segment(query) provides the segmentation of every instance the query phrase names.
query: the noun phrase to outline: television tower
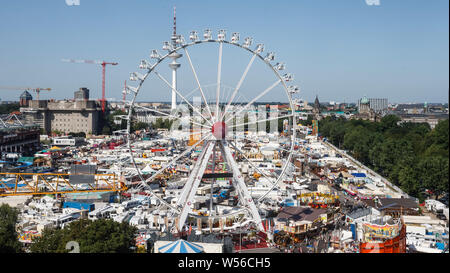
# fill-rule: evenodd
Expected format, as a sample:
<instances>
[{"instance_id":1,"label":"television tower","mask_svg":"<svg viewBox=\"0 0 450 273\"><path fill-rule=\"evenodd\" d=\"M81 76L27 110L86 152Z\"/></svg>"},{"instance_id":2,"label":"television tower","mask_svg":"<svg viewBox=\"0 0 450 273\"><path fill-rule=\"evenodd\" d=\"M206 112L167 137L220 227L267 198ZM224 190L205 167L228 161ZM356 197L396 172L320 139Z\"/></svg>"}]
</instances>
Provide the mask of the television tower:
<instances>
[{"instance_id":1,"label":"television tower","mask_svg":"<svg viewBox=\"0 0 450 273\"><path fill-rule=\"evenodd\" d=\"M175 90L177 89L177 70L180 66L181 65L175 61L183 55L174 51L173 53L168 56L172 59L172 61L169 65L169 66L172 70L172 91L171 108L172 110L176 109L177 103L177 98ZM176 8L174 5L174 11L173 9L174 14L173 21L173 34L171 38L174 49L176 46L176 41L178 37L176 33Z\"/></svg>"}]
</instances>

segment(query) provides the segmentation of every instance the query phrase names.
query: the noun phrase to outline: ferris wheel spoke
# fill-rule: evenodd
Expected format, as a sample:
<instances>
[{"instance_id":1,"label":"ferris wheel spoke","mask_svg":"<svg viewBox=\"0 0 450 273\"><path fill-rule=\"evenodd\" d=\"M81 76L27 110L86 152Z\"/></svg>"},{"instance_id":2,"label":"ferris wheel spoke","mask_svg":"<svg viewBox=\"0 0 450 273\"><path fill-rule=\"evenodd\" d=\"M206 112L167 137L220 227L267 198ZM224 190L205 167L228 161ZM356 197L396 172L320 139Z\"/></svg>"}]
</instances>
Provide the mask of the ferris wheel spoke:
<instances>
[{"instance_id":1,"label":"ferris wheel spoke","mask_svg":"<svg viewBox=\"0 0 450 273\"><path fill-rule=\"evenodd\" d=\"M225 114L233 101L233 100L238 92L245 78L257 55L258 54L253 54L253 55L246 68L237 85L228 103L225 108L223 113L221 117L221 121L224 118Z\"/></svg>"},{"instance_id":2,"label":"ferris wheel spoke","mask_svg":"<svg viewBox=\"0 0 450 273\"><path fill-rule=\"evenodd\" d=\"M244 106L240 104L238 105L230 105L229 110L228 108L227 112L224 112L222 120L223 120L227 117L234 114L233 111L236 112L237 112L244 107ZM241 94L240 93L236 101L240 101L242 99L247 99ZM234 109L229 112L228 112L230 109L230 107Z\"/></svg>"},{"instance_id":3,"label":"ferris wheel spoke","mask_svg":"<svg viewBox=\"0 0 450 273\"><path fill-rule=\"evenodd\" d=\"M211 134L209 133L204 136L185 151L172 160L154 174L144 182L147 182L152 181L157 175L161 174L165 170L172 165L178 160L182 157L183 157L190 152L197 146L202 143L202 141L206 140Z\"/></svg>"},{"instance_id":4,"label":"ferris wheel spoke","mask_svg":"<svg viewBox=\"0 0 450 273\"><path fill-rule=\"evenodd\" d=\"M184 117L179 117L172 114L165 113L157 110L155 109L148 108L144 106L135 105L136 108L140 108L146 110L150 112L154 112L162 115L176 119L180 120ZM196 122L192 120L192 117L188 116L189 121L193 124L203 127L207 128L211 128L212 127L205 124L196 123Z\"/></svg>"},{"instance_id":5,"label":"ferris wheel spoke","mask_svg":"<svg viewBox=\"0 0 450 273\"><path fill-rule=\"evenodd\" d=\"M193 111L197 112L200 116L212 126L212 124L206 117L201 114L201 112L196 109L181 93L175 88L161 75L156 71L153 72L168 86L168 87L179 95L193 110Z\"/></svg>"},{"instance_id":6,"label":"ferris wheel spoke","mask_svg":"<svg viewBox=\"0 0 450 273\"><path fill-rule=\"evenodd\" d=\"M220 93L221 74L222 62L222 58L223 46L223 42L219 43L219 54L218 67L217 78L216 97L216 103L215 120L218 121L219 119L219 111Z\"/></svg>"},{"instance_id":7,"label":"ferris wheel spoke","mask_svg":"<svg viewBox=\"0 0 450 273\"><path fill-rule=\"evenodd\" d=\"M144 184L144 179L140 170L137 166L133 155L132 152L130 154L130 155L132 163L133 164L137 171L137 173L142 183L139 184L139 186L132 190L135 192L137 192L143 188L147 188L145 189L149 190L150 194L156 198L160 201L161 205L164 205L171 209L175 211L178 211L178 209L173 207L172 205L168 203L163 199L154 193L152 189L146 184ZM128 138L128 146L130 150L131 151L131 142Z\"/></svg>"},{"instance_id":8,"label":"ferris wheel spoke","mask_svg":"<svg viewBox=\"0 0 450 273\"><path fill-rule=\"evenodd\" d=\"M243 156L245 160L261 174L265 177L270 180L271 178L269 178L264 172L257 167L256 166L253 162L251 162L242 150L241 150L235 145L231 142L229 142L233 147L236 150ZM276 178L278 178L273 174L271 172L272 178Z\"/></svg>"},{"instance_id":9,"label":"ferris wheel spoke","mask_svg":"<svg viewBox=\"0 0 450 273\"><path fill-rule=\"evenodd\" d=\"M188 60L192 71L196 80L197 83L203 99L207 109L210 116L211 120L213 119L212 113L210 109L209 105L206 98L200 83L195 69L193 65L189 54L186 47L184 50L186 54Z\"/></svg>"},{"instance_id":10,"label":"ferris wheel spoke","mask_svg":"<svg viewBox=\"0 0 450 273\"><path fill-rule=\"evenodd\" d=\"M237 138L247 140L254 143L261 144L261 146L267 145L268 144L257 140L255 140L255 139L243 136L236 135L233 137ZM276 147L278 148L275 148L275 150L280 150L288 152L292 152L291 151L280 147Z\"/></svg>"},{"instance_id":11,"label":"ferris wheel spoke","mask_svg":"<svg viewBox=\"0 0 450 273\"><path fill-rule=\"evenodd\" d=\"M280 180L282 179L291 160L293 152L293 145L292 145L287 158L285 162L286 162L277 180L273 183L271 188L264 194L259 198L258 198L256 202L258 203L265 199L268 194L278 185Z\"/></svg>"},{"instance_id":12,"label":"ferris wheel spoke","mask_svg":"<svg viewBox=\"0 0 450 273\"><path fill-rule=\"evenodd\" d=\"M265 90L264 91L249 102L241 109L233 116L235 116L239 115L241 112L245 110L257 100L265 95L278 85L281 81L281 79L279 79L273 84ZM230 117L225 123L229 122L231 119Z\"/></svg>"},{"instance_id":13,"label":"ferris wheel spoke","mask_svg":"<svg viewBox=\"0 0 450 273\"><path fill-rule=\"evenodd\" d=\"M284 118L292 117L293 115L292 113L291 115L287 115L271 118L262 120L258 120L258 119L254 121L249 122L235 125L229 126L229 128L232 128L246 125L258 123L263 122L269 121L276 120Z\"/></svg>"}]
</instances>

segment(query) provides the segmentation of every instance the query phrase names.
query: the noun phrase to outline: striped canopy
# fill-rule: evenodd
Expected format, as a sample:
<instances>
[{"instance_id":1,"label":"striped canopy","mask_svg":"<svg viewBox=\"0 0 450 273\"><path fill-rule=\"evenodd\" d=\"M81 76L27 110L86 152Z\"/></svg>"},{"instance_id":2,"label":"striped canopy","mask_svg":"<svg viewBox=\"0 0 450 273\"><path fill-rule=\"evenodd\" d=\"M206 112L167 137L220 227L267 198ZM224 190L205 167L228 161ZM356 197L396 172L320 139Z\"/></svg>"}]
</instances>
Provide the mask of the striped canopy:
<instances>
[{"instance_id":1,"label":"striped canopy","mask_svg":"<svg viewBox=\"0 0 450 273\"><path fill-rule=\"evenodd\" d=\"M180 239L180 240L175 241L167 244L159 248L158 251L161 253L199 253L203 252L203 247L197 244Z\"/></svg>"}]
</instances>

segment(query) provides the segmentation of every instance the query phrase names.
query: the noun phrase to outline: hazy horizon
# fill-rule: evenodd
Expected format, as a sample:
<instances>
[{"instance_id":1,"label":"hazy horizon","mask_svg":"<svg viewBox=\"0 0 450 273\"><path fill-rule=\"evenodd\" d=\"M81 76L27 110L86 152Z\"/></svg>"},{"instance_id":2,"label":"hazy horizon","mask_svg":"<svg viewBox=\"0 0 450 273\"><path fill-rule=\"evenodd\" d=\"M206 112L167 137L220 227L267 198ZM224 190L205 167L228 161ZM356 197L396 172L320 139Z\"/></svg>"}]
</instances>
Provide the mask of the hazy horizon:
<instances>
[{"instance_id":1,"label":"hazy horizon","mask_svg":"<svg viewBox=\"0 0 450 273\"><path fill-rule=\"evenodd\" d=\"M90 98L101 98L101 65L63 63L61 58L114 61L120 65L106 67L106 97L120 100L125 79L129 83L130 72L139 71L138 66L141 59L149 59L150 50L155 49L162 53L162 43L169 40L172 32L172 7L177 6L177 32L188 40L190 30L197 30L201 38L204 29L210 28L215 38L219 29L227 29L227 41L233 32L240 32L240 43L249 35L254 39L252 48L258 43L265 43L264 57L267 52L275 52L275 62L286 62L286 71L295 75L292 84L299 86L301 92L293 97L313 102L317 94L321 102L331 101L353 103L365 96L372 98L387 98L389 102L419 102L448 103L449 75L448 13L449 1L402 0L394 1L380 0L380 6L368 6L364 0L340 1L331 0L301 1L232 1L221 2L201 0L195 1L172 0L168 1L116 0L105 1L99 0L91 1L81 0L79 6L68 6L64 0L42 0L38 1L5 1L0 12L0 35L5 38L0 45L0 86L53 88L50 92L40 92L40 99L58 99L73 98L73 92L82 87L90 88ZM216 82L217 50L191 50L193 61L198 68L201 84ZM235 86L250 57L224 47L224 83ZM269 85L265 75L267 68L255 64L243 86L252 97ZM169 100L161 84L149 80L138 100ZM178 75L180 89L190 90L196 85L184 55ZM21 92L17 90L0 90L1 101L17 100ZM262 99L272 101L283 100L283 94L276 90ZM170 79L169 68L164 65L166 79Z\"/></svg>"}]
</instances>

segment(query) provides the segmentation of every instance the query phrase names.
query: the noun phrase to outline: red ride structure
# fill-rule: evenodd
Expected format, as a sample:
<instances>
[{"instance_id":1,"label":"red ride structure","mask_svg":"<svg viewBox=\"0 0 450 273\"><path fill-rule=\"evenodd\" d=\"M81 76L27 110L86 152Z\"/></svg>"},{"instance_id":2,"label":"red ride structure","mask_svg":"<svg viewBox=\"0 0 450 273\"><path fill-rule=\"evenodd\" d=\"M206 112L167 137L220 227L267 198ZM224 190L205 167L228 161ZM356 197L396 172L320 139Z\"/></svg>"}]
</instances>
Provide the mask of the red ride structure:
<instances>
[{"instance_id":1,"label":"red ride structure","mask_svg":"<svg viewBox=\"0 0 450 273\"><path fill-rule=\"evenodd\" d=\"M359 248L361 253L406 253L406 226L402 220L399 224L400 229L399 234L394 237L365 242L365 241L360 242Z\"/></svg>"}]
</instances>

